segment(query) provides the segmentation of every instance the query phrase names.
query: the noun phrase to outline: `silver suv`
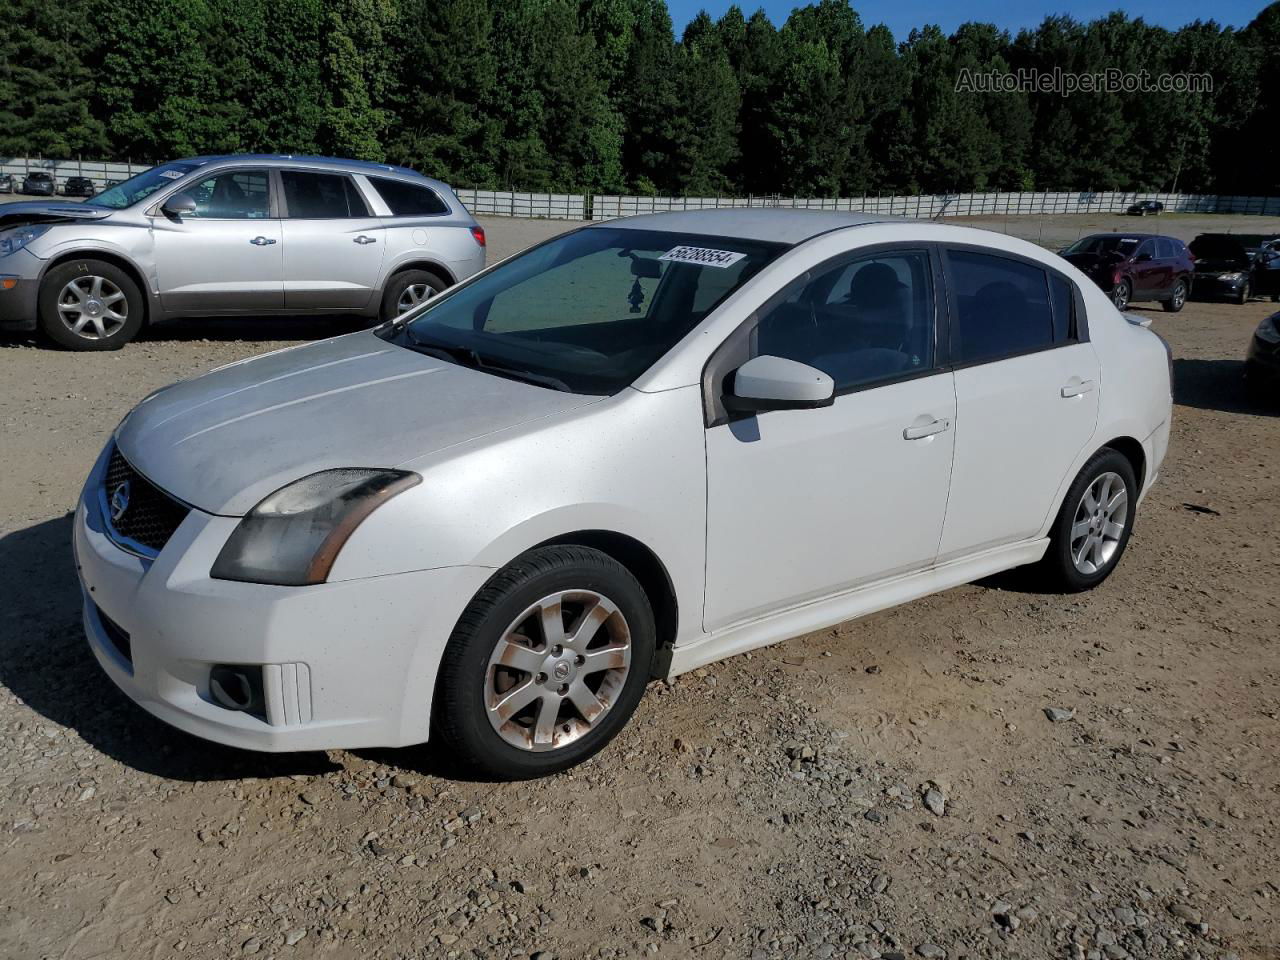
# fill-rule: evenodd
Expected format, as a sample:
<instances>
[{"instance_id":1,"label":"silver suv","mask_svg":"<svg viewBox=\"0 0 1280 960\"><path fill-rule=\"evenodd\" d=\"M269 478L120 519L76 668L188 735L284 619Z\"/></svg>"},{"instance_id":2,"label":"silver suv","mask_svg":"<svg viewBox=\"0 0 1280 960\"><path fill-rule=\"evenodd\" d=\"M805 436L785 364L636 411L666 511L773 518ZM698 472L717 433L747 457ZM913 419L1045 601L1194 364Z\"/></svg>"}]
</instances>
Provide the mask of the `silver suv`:
<instances>
[{"instance_id":1,"label":"silver suv","mask_svg":"<svg viewBox=\"0 0 1280 960\"><path fill-rule=\"evenodd\" d=\"M82 203L56 201L12 203L0 206L0 328L42 331L61 346L81 350L116 349L133 338L145 324L192 316L348 313L387 320L485 267L485 233L447 185L404 168L356 161L306 157L242 155L192 158L159 165Z\"/></svg>"}]
</instances>

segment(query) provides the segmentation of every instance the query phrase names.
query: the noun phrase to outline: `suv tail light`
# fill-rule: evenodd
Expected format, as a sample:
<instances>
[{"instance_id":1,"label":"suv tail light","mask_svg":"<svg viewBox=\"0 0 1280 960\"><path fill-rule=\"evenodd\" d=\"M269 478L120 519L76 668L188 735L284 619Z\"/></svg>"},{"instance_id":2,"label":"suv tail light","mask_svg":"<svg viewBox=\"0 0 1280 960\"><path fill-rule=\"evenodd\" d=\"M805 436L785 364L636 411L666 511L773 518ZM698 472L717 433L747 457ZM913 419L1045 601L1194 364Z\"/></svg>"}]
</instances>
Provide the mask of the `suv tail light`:
<instances>
[{"instance_id":1,"label":"suv tail light","mask_svg":"<svg viewBox=\"0 0 1280 960\"><path fill-rule=\"evenodd\" d=\"M470 229L471 234L479 246L482 248L486 248L486 237L484 228L478 225L473 225Z\"/></svg>"}]
</instances>

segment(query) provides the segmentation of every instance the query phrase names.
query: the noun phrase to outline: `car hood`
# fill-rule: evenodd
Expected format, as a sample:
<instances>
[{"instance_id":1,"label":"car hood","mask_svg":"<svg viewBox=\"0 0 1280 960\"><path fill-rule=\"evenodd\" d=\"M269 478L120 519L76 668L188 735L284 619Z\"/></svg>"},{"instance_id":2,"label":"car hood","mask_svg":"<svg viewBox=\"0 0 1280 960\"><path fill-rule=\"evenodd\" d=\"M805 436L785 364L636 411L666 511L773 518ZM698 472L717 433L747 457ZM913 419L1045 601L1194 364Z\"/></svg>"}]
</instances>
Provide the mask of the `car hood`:
<instances>
[{"instance_id":1,"label":"car hood","mask_svg":"<svg viewBox=\"0 0 1280 960\"><path fill-rule=\"evenodd\" d=\"M0 229L22 225L104 219L116 211L106 208L77 203L50 201L24 201L0 205Z\"/></svg>"},{"instance_id":2,"label":"car hood","mask_svg":"<svg viewBox=\"0 0 1280 960\"><path fill-rule=\"evenodd\" d=\"M117 430L116 443L126 459L158 487L205 512L239 517L286 483L318 471L341 467L393 467L466 441L599 401L598 397L565 393L481 372L390 344L371 333L360 333L258 356L163 389L140 403Z\"/></svg>"}]
</instances>

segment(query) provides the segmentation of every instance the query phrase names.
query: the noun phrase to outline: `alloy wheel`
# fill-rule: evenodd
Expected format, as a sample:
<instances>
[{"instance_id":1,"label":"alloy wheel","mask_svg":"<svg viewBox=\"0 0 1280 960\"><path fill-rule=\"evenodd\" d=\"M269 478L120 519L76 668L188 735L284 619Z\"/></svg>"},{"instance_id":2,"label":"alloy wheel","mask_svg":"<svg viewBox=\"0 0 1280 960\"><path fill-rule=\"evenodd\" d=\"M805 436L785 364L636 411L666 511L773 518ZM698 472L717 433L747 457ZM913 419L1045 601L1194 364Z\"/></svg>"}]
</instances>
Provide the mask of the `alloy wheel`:
<instances>
[{"instance_id":1,"label":"alloy wheel","mask_svg":"<svg viewBox=\"0 0 1280 960\"><path fill-rule=\"evenodd\" d=\"M616 603L591 590L567 590L548 595L526 609L504 630L489 659L485 680L485 710L491 726L505 742L523 751L542 752L558 749L581 738L598 725L621 695L631 668L632 640L629 625Z\"/></svg>"},{"instance_id":2,"label":"alloy wheel","mask_svg":"<svg viewBox=\"0 0 1280 960\"><path fill-rule=\"evenodd\" d=\"M424 283L414 283L405 287L400 296L397 303L397 315L403 314L433 296L435 291L428 285Z\"/></svg>"},{"instance_id":3,"label":"alloy wheel","mask_svg":"<svg viewBox=\"0 0 1280 960\"><path fill-rule=\"evenodd\" d=\"M1106 472L1095 478L1086 489L1077 507L1070 534L1070 553L1073 564L1080 573L1091 576L1101 572L1112 562L1123 538L1129 515L1129 494L1124 480L1118 473Z\"/></svg>"},{"instance_id":4,"label":"alloy wheel","mask_svg":"<svg viewBox=\"0 0 1280 960\"><path fill-rule=\"evenodd\" d=\"M1122 310L1126 309L1130 299L1130 292L1127 282L1122 282L1117 284L1113 292L1113 302L1118 309Z\"/></svg>"},{"instance_id":5,"label":"alloy wheel","mask_svg":"<svg viewBox=\"0 0 1280 960\"><path fill-rule=\"evenodd\" d=\"M125 293L109 279L95 275L83 275L67 283L59 294L57 302L58 317L73 334L86 339L95 340L107 339L121 329L128 320L129 303Z\"/></svg>"},{"instance_id":6,"label":"alloy wheel","mask_svg":"<svg viewBox=\"0 0 1280 960\"><path fill-rule=\"evenodd\" d=\"M1186 291L1185 286L1181 281L1175 284L1172 296L1172 299L1175 309L1179 309L1184 305L1186 297Z\"/></svg>"}]
</instances>

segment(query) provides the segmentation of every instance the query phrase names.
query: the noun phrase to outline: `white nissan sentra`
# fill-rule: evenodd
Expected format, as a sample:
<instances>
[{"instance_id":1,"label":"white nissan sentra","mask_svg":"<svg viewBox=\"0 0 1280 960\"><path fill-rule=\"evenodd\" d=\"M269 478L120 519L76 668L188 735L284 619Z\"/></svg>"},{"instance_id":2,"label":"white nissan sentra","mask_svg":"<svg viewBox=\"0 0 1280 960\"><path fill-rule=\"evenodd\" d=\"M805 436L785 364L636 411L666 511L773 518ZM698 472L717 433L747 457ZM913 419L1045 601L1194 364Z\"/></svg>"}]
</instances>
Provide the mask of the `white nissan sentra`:
<instances>
[{"instance_id":1,"label":"white nissan sentra","mask_svg":"<svg viewBox=\"0 0 1280 960\"><path fill-rule=\"evenodd\" d=\"M1095 587L1117 566L1166 451L1171 417L1170 362L1163 340L1118 312L1096 285L1059 257L1018 239L969 228L842 214L749 210L643 216L574 230L496 265L383 327L245 360L151 394L123 420L93 468L77 510L74 539L89 643L107 675L146 710L188 732L230 745L273 751L416 744L436 737L482 775L519 779L563 769L598 751L625 725L650 681L1021 565L1065 592Z\"/></svg>"}]
</instances>

